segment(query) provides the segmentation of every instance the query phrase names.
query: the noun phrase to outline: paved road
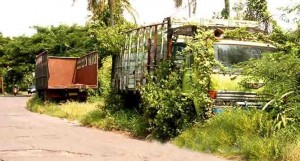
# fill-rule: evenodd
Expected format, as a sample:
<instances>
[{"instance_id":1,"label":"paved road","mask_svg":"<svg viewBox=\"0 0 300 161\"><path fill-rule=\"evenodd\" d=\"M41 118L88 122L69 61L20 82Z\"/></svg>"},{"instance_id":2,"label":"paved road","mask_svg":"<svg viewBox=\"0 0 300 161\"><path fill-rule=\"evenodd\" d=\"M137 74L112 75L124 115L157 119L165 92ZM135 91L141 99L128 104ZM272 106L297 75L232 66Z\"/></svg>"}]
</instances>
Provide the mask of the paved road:
<instances>
[{"instance_id":1,"label":"paved road","mask_svg":"<svg viewBox=\"0 0 300 161\"><path fill-rule=\"evenodd\" d=\"M178 148L170 144L163 144L146 142L129 138L125 136L111 132L107 132L91 128L86 128L64 120L34 113L29 112L24 108L26 103L29 98L23 97L0 97L0 161L74 161L88 161L92 160L99 161L145 161L147 160L162 161L168 160L173 161L193 161L198 160L209 161L222 161L223 159L207 154L202 154Z\"/></svg>"}]
</instances>

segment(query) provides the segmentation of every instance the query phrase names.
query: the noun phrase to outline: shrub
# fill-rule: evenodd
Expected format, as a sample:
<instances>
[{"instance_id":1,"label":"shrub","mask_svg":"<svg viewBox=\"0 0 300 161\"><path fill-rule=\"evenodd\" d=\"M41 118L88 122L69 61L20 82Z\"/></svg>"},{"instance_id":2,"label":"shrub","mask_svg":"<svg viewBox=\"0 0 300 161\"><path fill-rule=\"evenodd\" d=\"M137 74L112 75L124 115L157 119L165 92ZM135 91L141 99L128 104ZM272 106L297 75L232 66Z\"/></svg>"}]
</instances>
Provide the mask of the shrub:
<instances>
[{"instance_id":1,"label":"shrub","mask_svg":"<svg viewBox=\"0 0 300 161\"><path fill-rule=\"evenodd\" d=\"M259 80L264 80L264 87L262 93L269 96L271 101L264 108L269 111L273 118L273 129L276 130L280 130L280 129L288 126L292 126L300 122L300 103L299 105L300 97L300 76L300 58L294 53L287 54L280 52L278 53L268 53L264 55L261 60L252 60L248 62L244 63L244 67L243 73L248 76L246 79Z\"/></svg>"},{"instance_id":2,"label":"shrub","mask_svg":"<svg viewBox=\"0 0 300 161\"><path fill-rule=\"evenodd\" d=\"M190 125L195 117L195 113L192 101L188 99L182 95L182 91L180 85L181 79L180 72L179 74L173 71L172 70L172 63L166 62L161 64L160 69L155 74L155 78L153 75L148 78L148 83L141 88L142 104L143 109L144 117L148 120L151 132L153 137L163 141L176 136L182 132L186 127Z\"/></svg>"}]
</instances>

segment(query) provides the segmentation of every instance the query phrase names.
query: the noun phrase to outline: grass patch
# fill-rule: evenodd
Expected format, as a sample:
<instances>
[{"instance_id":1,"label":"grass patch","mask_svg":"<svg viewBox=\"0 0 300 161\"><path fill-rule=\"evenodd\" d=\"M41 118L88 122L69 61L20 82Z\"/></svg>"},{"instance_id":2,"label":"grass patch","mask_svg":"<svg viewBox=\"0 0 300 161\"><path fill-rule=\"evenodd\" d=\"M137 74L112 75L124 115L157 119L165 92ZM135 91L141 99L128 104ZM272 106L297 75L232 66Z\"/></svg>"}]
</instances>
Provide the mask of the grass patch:
<instances>
[{"instance_id":1,"label":"grass patch","mask_svg":"<svg viewBox=\"0 0 300 161\"><path fill-rule=\"evenodd\" d=\"M27 103L27 107L30 111L48 115L61 118L66 118L70 120L79 120L85 115L89 112L97 108L95 103L86 103L72 102L60 103L60 104L49 102L45 102L41 101L38 97L32 97Z\"/></svg>"},{"instance_id":2,"label":"grass patch","mask_svg":"<svg viewBox=\"0 0 300 161\"><path fill-rule=\"evenodd\" d=\"M148 125L145 119L138 113L132 110L122 110L114 111L110 109L106 109L103 105L105 104L100 100L96 103L84 103L72 102L60 103L60 104L48 102L42 102L38 97L32 97L27 103L27 107L30 111L48 115L61 118L65 118L71 120L78 120L82 125L87 126L94 127L106 130L114 130L126 132L135 137L144 138L148 133L147 129Z\"/></svg>"},{"instance_id":3,"label":"grass patch","mask_svg":"<svg viewBox=\"0 0 300 161\"><path fill-rule=\"evenodd\" d=\"M299 144L294 144L288 141L288 136L283 133L272 133L271 123L268 118L268 114L262 111L254 110L247 111L239 109L232 110L229 110L215 116L206 123L197 125L184 132L173 141L176 145L198 151L203 151L215 153L230 157L240 156L244 159L249 160L281 160L285 158L298 158L299 148ZM287 150L288 146L290 146L291 150ZM291 137L296 137L292 133Z\"/></svg>"},{"instance_id":4,"label":"grass patch","mask_svg":"<svg viewBox=\"0 0 300 161\"><path fill-rule=\"evenodd\" d=\"M141 138L145 137L148 133L147 129L148 125L146 121L139 114L130 110L121 110L116 112L112 112L103 108L98 108L98 109L91 111L80 120L81 123L86 126L90 126L99 128L107 130L114 130L126 132L130 133L133 136Z\"/></svg>"}]
</instances>

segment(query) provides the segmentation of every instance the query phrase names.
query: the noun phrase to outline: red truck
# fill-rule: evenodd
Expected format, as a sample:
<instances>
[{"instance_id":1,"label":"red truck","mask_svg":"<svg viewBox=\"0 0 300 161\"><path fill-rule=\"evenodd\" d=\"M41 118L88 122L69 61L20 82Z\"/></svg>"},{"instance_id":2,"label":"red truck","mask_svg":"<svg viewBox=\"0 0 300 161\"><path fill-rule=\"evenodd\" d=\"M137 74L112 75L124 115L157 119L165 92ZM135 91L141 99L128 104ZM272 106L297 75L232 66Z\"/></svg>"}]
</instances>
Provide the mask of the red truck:
<instances>
[{"instance_id":1,"label":"red truck","mask_svg":"<svg viewBox=\"0 0 300 161\"><path fill-rule=\"evenodd\" d=\"M87 89L89 88L94 89L98 88L98 52L92 52L81 57L67 57L49 56L47 51L46 51L36 56L36 62L35 76L36 82L36 88L38 96L43 99L57 100L74 99L84 101L87 99Z\"/></svg>"}]
</instances>

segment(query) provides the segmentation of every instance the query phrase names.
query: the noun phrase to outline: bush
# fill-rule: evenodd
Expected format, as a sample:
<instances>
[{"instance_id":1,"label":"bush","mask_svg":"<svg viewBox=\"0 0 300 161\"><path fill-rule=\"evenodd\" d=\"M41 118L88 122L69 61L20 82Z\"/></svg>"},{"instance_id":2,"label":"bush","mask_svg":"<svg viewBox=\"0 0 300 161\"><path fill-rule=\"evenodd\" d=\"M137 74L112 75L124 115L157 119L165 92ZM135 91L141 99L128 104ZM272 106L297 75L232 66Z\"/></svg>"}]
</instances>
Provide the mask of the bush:
<instances>
[{"instance_id":1,"label":"bush","mask_svg":"<svg viewBox=\"0 0 300 161\"><path fill-rule=\"evenodd\" d=\"M173 71L172 70L172 66L171 62L161 63L160 69L155 73L155 77L153 76L148 77L148 83L141 88L142 103L142 107L145 119L147 119L149 123L150 128L151 136L162 141L165 141L176 136L182 132L186 127L190 126L195 118L196 114L191 100L182 95L182 91L180 86L181 82L181 77L179 72L179 74Z\"/></svg>"},{"instance_id":2,"label":"bush","mask_svg":"<svg viewBox=\"0 0 300 161\"><path fill-rule=\"evenodd\" d=\"M276 130L289 126L294 126L295 124L299 124L300 120L300 87L300 63L300 59L295 53L291 53L287 54L282 52L276 53L267 53L263 55L262 59L254 60L249 61L244 63L243 68L244 68L243 73L248 76L245 81L250 80L264 80L264 86L262 92L264 95L268 96L271 101L267 104L270 106L265 106L267 111L269 111L273 118L273 129Z\"/></svg>"}]
</instances>

